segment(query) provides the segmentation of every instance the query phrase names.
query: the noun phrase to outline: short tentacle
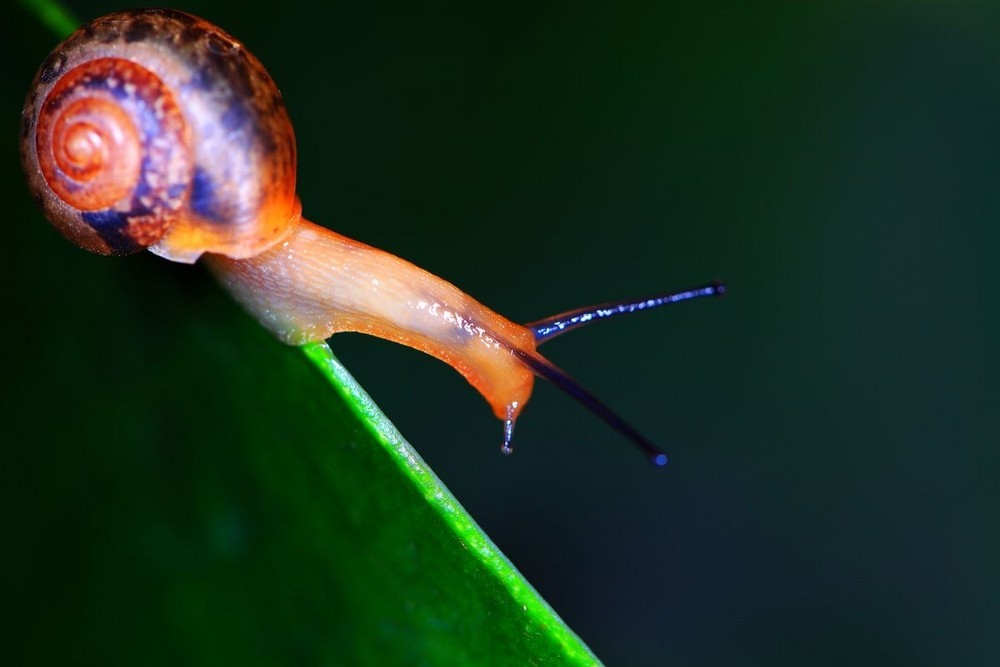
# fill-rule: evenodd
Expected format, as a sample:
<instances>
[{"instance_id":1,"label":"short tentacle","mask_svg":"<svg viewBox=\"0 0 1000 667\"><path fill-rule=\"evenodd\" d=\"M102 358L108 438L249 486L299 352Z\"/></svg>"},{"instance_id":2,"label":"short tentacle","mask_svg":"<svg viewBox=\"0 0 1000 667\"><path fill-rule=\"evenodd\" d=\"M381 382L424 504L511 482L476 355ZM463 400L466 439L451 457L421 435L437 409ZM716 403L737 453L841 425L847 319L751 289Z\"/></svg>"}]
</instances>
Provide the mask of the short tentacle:
<instances>
[{"instance_id":1,"label":"short tentacle","mask_svg":"<svg viewBox=\"0 0 1000 667\"><path fill-rule=\"evenodd\" d=\"M640 448L655 466L665 466L668 461L668 456L649 440L620 416L561 369L537 353L530 353L514 348L513 353L536 375L550 382L576 400L582 405Z\"/></svg>"}]
</instances>

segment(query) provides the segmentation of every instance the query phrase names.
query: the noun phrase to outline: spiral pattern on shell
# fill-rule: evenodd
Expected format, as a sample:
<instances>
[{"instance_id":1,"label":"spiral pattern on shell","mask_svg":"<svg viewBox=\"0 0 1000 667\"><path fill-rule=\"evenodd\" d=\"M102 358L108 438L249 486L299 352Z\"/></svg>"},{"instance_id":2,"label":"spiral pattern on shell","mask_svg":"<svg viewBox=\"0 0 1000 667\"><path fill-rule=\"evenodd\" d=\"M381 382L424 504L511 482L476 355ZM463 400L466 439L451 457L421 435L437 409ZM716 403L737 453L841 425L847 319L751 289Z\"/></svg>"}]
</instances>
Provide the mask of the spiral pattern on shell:
<instances>
[{"instance_id":1,"label":"spiral pattern on shell","mask_svg":"<svg viewBox=\"0 0 1000 667\"><path fill-rule=\"evenodd\" d=\"M40 69L22 115L21 154L29 185L49 220L69 239L85 249L104 254L126 254L145 248L174 261L193 262L206 251L240 259L256 255L281 241L301 215L295 191L295 139L279 90L258 60L224 30L198 17L166 9L140 9L109 14L84 25L53 51Z\"/></svg>"},{"instance_id":2,"label":"spiral pattern on shell","mask_svg":"<svg viewBox=\"0 0 1000 667\"><path fill-rule=\"evenodd\" d=\"M188 133L182 114L170 90L153 73L132 62L117 58L99 58L79 65L60 77L42 103L34 134L40 173L56 198L80 214L69 216L67 234L79 243L82 236L75 227L78 217L113 254L128 253L152 245L163 237L184 201L192 170ZM86 248L103 252L104 246L95 247L83 233Z\"/></svg>"}]
</instances>

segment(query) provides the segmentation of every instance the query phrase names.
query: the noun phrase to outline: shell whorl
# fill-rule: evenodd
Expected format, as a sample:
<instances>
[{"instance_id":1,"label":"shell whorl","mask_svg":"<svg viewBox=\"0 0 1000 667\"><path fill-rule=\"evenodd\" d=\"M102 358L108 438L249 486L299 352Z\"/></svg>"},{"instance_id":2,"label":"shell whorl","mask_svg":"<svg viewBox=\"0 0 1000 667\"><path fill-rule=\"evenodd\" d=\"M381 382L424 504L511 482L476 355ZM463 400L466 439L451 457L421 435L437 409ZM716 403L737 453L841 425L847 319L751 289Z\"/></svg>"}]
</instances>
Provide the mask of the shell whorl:
<instances>
[{"instance_id":1,"label":"shell whorl","mask_svg":"<svg viewBox=\"0 0 1000 667\"><path fill-rule=\"evenodd\" d=\"M168 259L193 263L204 251L238 258L253 256L283 239L300 214L295 192L295 138L279 91L260 63L241 44L219 28L199 18L176 11L152 9L113 13L83 26L52 52L38 73L22 117L22 159L31 189L52 223L73 243L102 254L127 254L147 247Z\"/></svg>"},{"instance_id":2,"label":"shell whorl","mask_svg":"<svg viewBox=\"0 0 1000 667\"><path fill-rule=\"evenodd\" d=\"M157 243L166 233L183 204L193 170L189 131L175 99L165 84L150 71L130 61L117 58L99 58L82 63L59 77L47 94L38 112L34 143L40 175L56 200L48 207L60 209L54 220L68 238L91 251L122 255Z\"/></svg>"}]
</instances>

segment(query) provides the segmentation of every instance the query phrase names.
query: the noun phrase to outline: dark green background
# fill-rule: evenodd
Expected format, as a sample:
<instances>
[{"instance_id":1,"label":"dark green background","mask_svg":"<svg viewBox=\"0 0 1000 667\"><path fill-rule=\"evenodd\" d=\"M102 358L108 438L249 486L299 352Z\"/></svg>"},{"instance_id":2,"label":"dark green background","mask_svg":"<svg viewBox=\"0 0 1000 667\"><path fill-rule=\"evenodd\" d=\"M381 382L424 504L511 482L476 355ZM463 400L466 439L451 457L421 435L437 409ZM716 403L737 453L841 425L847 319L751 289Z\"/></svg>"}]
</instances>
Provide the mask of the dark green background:
<instances>
[{"instance_id":1,"label":"dark green background","mask_svg":"<svg viewBox=\"0 0 1000 667\"><path fill-rule=\"evenodd\" d=\"M319 9L287 4L252 12L244 2L178 1L175 5L220 23L259 55L283 90L300 143L300 192L308 218L415 261L515 320L525 321L578 305L725 278L731 297L623 320L555 341L545 352L671 452L671 467L652 471L624 441L550 386L540 386L518 427L515 457L499 456L500 427L477 394L446 366L411 351L355 335L333 339L333 349L466 507L565 620L608 664L947 664L990 665L1000 659L997 493L1000 374L996 254L1000 130L1000 13L994 3L738 3L386 4L330 3ZM31 466L38 424L65 418L67 406L46 402L49 380L32 377L33 342L61 326L60 354L67 359L95 352L75 345L73 328L99 327L107 307L156 308L158 281L176 282L203 306L202 290L218 290L202 272L145 256L117 261L77 252L44 225L19 177L14 138L20 102L36 67L55 42L44 28L8 0L0 27L3 57L0 153L9 237L6 283L4 419L11 461ZM31 514L52 500L16 480L38 476L11 463L7 470L8 550L30 535ZM103 281L131 284L134 303L106 303L88 288ZM121 398L102 394L99 379L72 410L108 410ZM82 20L131 4L120 2L70 2ZM51 566L87 568L70 545L53 545ZM171 334L166 330L108 333L157 341ZM104 443L80 438L72 446L81 458ZM40 304L54 291L70 306ZM219 378L202 392L226 390Z\"/></svg>"}]
</instances>

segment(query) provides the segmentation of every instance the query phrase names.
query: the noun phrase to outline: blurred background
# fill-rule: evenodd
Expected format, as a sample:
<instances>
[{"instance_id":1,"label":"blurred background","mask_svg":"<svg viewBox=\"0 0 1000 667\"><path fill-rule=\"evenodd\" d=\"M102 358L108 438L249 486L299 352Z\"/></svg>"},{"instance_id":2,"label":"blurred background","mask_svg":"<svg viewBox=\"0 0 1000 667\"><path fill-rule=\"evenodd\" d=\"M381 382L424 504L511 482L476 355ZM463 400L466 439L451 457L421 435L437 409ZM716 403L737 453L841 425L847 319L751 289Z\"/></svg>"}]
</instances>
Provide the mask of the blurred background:
<instances>
[{"instance_id":1,"label":"blurred background","mask_svg":"<svg viewBox=\"0 0 1000 667\"><path fill-rule=\"evenodd\" d=\"M175 0L172 6L202 15L236 35L263 61L282 89L299 141L299 189L306 217L428 268L514 321L528 321L576 306L726 279L730 295L608 323L552 342L544 352L671 453L670 467L654 471L628 443L552 387L540 384L517 428L514 457L499 455L501 429L482 400L451 368L411 350L352 334L332 339L332 349L503 551L596 654L612 665L831 664L870 659L886 665L995 664L1000 657L997 492L1000 385L997 234L1000 122L1000 9L992 2L636 3L337 3L253 12L236 0ZM80 349L72 327L91 327L113 308L156 309L159 280L199 299L219 291L202 269L171 265L148 255L113 261L73 249L45 224L22 184L15 140L20 104L38 65L57 40L17 4L4 9L1 166L12 246L6 265L5 424L9 427L8 507L19 517L11 541L30 535L31 512L49 501L17 471L39 444L33 435L68 408L44 402L53 376L35 374L33 358L58 356L63 376L72 378ZM81 21L134 4L123 0L66 2ZM71 408L82 413L108 408L98 377ZM154 346L171 335L169 318L160 330L110 333ZM90 286L130 284L124 303L107 303ZM53 544L51 558L73 560L73 544ZM81 439L71 444L78 458L101 444ZM72 478L69 464L49 473Z\"/></svg>"}]
</instances>

